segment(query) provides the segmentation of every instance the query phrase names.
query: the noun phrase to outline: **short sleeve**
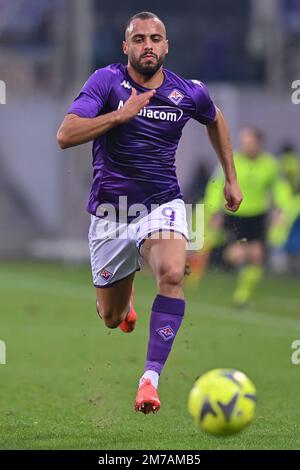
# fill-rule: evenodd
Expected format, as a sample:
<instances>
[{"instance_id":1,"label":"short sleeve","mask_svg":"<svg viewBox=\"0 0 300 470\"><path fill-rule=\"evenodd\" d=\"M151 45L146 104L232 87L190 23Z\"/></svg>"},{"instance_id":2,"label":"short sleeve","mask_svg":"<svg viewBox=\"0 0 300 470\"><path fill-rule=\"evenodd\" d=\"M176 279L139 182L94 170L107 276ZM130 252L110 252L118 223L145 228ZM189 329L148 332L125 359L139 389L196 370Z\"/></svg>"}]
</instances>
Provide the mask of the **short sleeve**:
<instances>
[{"instance_id":1,"label":"short sleeve","mask_svg":"<svg viewBox=\"0 0 300 470\"><path fill-rule=\"evenodd\" d=\"M216 108L209 94L208 88L205 84L200 81L196 80L192 80L193 84L193 97L195 104L195 111L193 117L202 124L206 125L215 120L216 116Z\"/></svg>"},{"instance_id":2,"label":"short sleeve","mask_svg":"<svg viewBox=\"0 0 300 470\"><path fill-rule=\"evenodd\" d=\"M98 69L91 75L82 88L80 92L67 112L69 114L75 114L80 117L93 118L99 115L107 100L109 92L110 75L108 70L102 69Z\"/></svg>"}]
</instances>

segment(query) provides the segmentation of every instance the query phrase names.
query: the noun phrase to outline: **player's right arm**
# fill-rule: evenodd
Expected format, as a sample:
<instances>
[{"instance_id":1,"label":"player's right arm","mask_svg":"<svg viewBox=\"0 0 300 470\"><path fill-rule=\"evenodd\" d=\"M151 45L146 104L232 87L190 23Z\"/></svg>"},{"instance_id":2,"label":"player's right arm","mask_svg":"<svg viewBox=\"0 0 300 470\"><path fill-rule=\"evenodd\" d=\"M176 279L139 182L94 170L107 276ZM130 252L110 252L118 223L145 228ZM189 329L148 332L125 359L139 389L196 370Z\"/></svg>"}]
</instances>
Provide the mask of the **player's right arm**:
<instances>
[{"instance_id":1,"label":"player's right arm","mask_svg":"<svg viewBox=\"0 0 300 470\"><path fill-rule=\"evenodd\" d=\"M155 89L138 95L136 90L132 87L131 91L131 95L122 108L118 110L92 118L81 117L72 113L66 115L57 133L57 140L60 148L64 149L82 144L91 141L107 132L114 127L129 121L135 117L143 107L147 106L150 100L155 95Z\"/></svg>"}]
</instances>

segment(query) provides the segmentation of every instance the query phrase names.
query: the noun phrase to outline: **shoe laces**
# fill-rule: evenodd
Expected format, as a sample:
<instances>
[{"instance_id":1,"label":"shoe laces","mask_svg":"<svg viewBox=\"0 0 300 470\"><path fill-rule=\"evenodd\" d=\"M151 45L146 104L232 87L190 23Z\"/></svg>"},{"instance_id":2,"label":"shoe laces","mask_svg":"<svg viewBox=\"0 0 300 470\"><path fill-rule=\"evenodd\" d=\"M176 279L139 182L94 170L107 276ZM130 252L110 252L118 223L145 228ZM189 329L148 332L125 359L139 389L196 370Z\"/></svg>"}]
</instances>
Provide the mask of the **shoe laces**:
<instances>
[{"instance_id":1,"label":"shoe laces","mask_svg":"<svg viewBox=\"0 0 300 470\"><path fill-rule=\"evenodd\" d=\"M143 377L141 386L150 385L152 385L152 383L150 379L148 378L144 379Z\"/></svg>"}]
</instances>

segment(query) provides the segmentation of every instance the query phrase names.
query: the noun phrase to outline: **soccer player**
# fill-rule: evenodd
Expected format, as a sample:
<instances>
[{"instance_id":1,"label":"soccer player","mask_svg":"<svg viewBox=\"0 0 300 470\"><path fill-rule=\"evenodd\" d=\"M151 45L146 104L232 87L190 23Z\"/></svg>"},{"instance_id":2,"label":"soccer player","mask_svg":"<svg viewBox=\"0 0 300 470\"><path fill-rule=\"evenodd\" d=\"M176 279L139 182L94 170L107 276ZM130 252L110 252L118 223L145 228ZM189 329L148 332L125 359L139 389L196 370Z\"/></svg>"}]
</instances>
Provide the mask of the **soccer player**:
<instances>
[{"instance_id":1,"label":"soccer player","mask_svg":"<svg viewBox=\"0 0 300 470\"><path fill-rule=\"evenodd\" d=\"M242 307L246 305L251 297L255 288L262 279L266 243L268 215L273 203L279 212L282 212L291 196L291 188L287 181L282 177L278 161L270 154L264 151L263 135L259 129L252 127L242 128L239 134L239 150L233 154L240 186L245 199L242 205L234 214L223 210L223 196L222 192L223 178L220 170L213 176L207 186L204 200L206 213L210 214L210 223L213 229L219 227L219 231L223 226L227 246L224 254L226 260L239 270L237 285L233 295L233 304L237 307Z\"/></svg>"},{"instance_id":2,"label":"soccer player","mask_svg":"<svg viewBox=\"0 0 300 470\"><path fill-rule=\"evenodd\" d=\"M228 129L220 110L215 107L204 84L198 81L186 80L162 66L169 48L164 24L154 13L142 12L133 16L128 22L123 43L123 52L128 58L128 65L113 64L98 70L90 76L70 108L57 134L58 143L62 149L93 141L93 163L94 177L87 209L91 216L89 239L93 280L96 290L98 313L108 328L120 327L123 332L130 332L135 328L136 314L133 304L133 284L135 273L139 268L140 257L144 258L153 270L157 283L157 295L154 300L151 313L149 339L145 369L140 381L134 408L147 414L160 408L160 402L157 391L159 377L165 364L182 321L185 309L183 284L188 236L185 209L176 175L175 154L184 125L191 117L206 126L210 139L224 170L226 205L230 211L238 210L242 197L237 181ZM126 221L119 219L126 205L128 217ZM139 218L132 220L132 213L137 211L138 206ZM115 214L118 219L115 224L112 220Z\"/></svg>"}]
</instances>

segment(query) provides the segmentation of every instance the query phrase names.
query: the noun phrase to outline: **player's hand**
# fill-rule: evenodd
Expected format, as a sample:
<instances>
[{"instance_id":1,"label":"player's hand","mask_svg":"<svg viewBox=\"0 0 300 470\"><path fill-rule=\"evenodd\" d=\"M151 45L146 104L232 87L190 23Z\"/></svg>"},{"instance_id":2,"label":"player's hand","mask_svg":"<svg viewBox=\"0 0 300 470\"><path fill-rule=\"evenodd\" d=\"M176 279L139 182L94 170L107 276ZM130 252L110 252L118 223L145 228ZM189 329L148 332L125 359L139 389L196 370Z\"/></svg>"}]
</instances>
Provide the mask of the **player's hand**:
<instances>
[{"instance_id":1,"label":"player's hand","mask_svg":"<svg viewBox=\"0 0 300 470\"><path fill-rule=\"evenodd\" d=\"M226 182L225 184L224 191L225 198L227 202L225 205L226 209L232 212L236 212L239 208L243 198L241 191L238 185L237 181L233 182L235 183Z\"/></svg>"},{"instance_id":2,"label":"player's hand","mask_svg":"<svg viewBox=\"0 0 300 470\"><path fill-rule=\"evenodd\" d=\"M121 119L121 123L125 123L129 121L135 117L144 107L148 105L151 99L155 94L156 90L151 90L138 95L136 89L132 87L131 91L131 95L124 105L119 111Z\"/></svg>"}]
</instances>

